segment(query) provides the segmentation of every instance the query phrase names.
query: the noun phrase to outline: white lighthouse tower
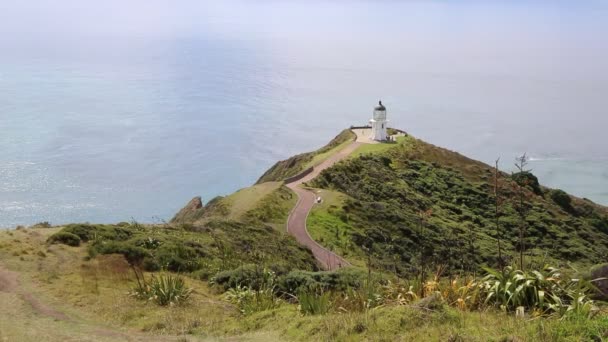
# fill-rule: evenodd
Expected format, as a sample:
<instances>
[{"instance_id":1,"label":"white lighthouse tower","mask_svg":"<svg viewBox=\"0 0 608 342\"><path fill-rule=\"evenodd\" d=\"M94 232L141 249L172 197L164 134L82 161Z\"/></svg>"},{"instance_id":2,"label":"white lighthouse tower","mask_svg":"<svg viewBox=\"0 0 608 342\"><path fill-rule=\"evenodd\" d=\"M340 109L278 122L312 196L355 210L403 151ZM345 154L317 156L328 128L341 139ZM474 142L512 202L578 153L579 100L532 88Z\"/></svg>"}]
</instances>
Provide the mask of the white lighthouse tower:
<instances>
[{"instance_id":1,"label":"white lighthouse tower","mask_svg":"<svg viewBox=\"0 0 608 342\"><path fill-rule=\"evenodd\" d=\"M370 121L371 129L370 140L383 141L387 140L387 128L386 109L380 100L379 104L374 110L372 119Z\"/></svg>"}]
</instances>

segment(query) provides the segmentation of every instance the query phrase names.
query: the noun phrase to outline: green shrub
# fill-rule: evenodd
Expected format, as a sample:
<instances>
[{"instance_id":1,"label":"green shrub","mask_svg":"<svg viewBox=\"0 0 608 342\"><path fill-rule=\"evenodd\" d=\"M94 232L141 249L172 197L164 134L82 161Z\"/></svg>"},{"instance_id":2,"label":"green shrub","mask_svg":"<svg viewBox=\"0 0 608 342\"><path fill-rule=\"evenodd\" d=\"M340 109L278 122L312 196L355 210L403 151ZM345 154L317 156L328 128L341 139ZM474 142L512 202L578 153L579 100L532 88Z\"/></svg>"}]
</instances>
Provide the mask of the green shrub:
<instances>
[{"instance_id":1,"label":"green shrub","mask_svg":"<svg viewBox=\"0 0 608 342\"><path fill-rule=\"evenodd\" d=\"M223 282L224 286L231 284L230 289L225 293L224 298L232 303L237 305L242 313L247 315L256 312L269 310L279 306L281 302L276 296L275 273L267 269L261 269L253 265L249 265L229 272L221 272L214 278L214 282L218 281ZM242 285L241 281L251 284L250 286Z\"/></svg>"},{"instance_id":2,"label":"green shrub","mask_svg":"<svg viewBox=\"0 0 608 342\"><path fill-rule=\"evenodd\" d=\"M123 241L129 239L132 235L131 229L119 226L103 225L96 225L84 223L85 224L71 224L66 226L62 231L71 233L77 235L81 240L85 242L96 239L103 239Z\"/></svg>"},{"instance_id":3,"label":"green shrub","mask_svg":"<svg viewBox=\"0 0 608 342\"><path fill-rule=\"evenodd\" d=\"M92 248L94 248L101 254L122 254L129 263L133 265L138 265L142 263L144 259L148 259L152 257L151 253L146 249L141 247L135 246L127 242L107 241L102 241L95 244Z\"/></svg>"},{"instance_id":4,"label":"green shrub","mask_svg":"<svg viewBox=\"0 0 608 342\"><path fill-rule=\"evenodd\" d=\"M32 228L50 228L53 226L47 221L42 221L44 222L39 222L30 227Z\"/></svg>"},{"instance_id":5,"label":"green shrub","mask_svg":"<svg viewBox=\"0 0 608 342\"><path fill-rule=\"evenodd\" d=\"M245 263L253 263L278 265L272 269L281 269L283 273L296 268L313 269L316 264L311 252L298 244L293 238L288 238L272 229L258 224L220 221L210 221L205 225L206 233L193 232L157 226L148 226L135 223L122 223L118 225L72 224L63 228L61 232L75 235L82 241L89 241L88 256L92 258L99 254L122 254L132 264L149 271L167 270L177 272L192 272L205 268L210 275L222 270L234 268Z\"/></svg>"},{"instance_id":6,"label":"green shrub","mask_svg":"<svg viewBox=\"0 0 608 342\"><path fill-rule=\"evenodd\" d=\"M534 310L540 313L555 313L560 316L571 315L584 315L589 316L594 313L596 309L590 297L592 287L589 282L579 279L573 279L561 274L557 268L546 267L541 271L524 272L507 266L503 272L491 269L485 269L488 273L482 280L480 288L485 298L485 303L495 305L514 312L519 306L529 310Z\"/></svg>"},{"instance_id":7,"label":"green shrub","mask_svg":"<svg viewBox=\"0 0 608 342\"><path fill-rule=\"evenodd\" d=\"M162 242L155 238L151 237L147 237L138 240L134 242L135 245L148 249L157 249L162 243Z\"/></svg>"},{"instance_id":8,"label":"green shrub","mask_svg":"<svg viewBox=\"0 0 608 342\"><path fill-rule=\"evenodd\" d=\"M444 274L456 274L463 270L472 271L480 265L497 265L514 256L519 248L519 229L521 221L517 211L516 192L506 178L503 183L498 232L495 228L493 185L489 182L492 169L447 151L415 142L417 151L395 148L383 153L348 159L325 170L311 182L313 187L338 191L348 196L342 204L343 211L348 214L348 223L353 228L340 249L361 260L371 249L373 269L394 273L407 279L419 273L421 266L419 261L422 254L427 263L444 266ZM526 218L528 223L524 238L526 253L540 253L552 259L590 264L603 260L608 253L608 220L602 220L606 213L590 203L574 203L576 212L569 212L567 216L553 214L559 207L550 197L530 196L524 205L530 208ZM523 179L535 193L543 194L533 174L514 175L523 185ZM497 257L496 240L500 236L503 260L499 261ZM328 210L327 214L337 223L340 219L340 212ZM420 212L432 212L425 224L421 226ZM390 165L381 157L390 158ZM427 159L439 159L435 164Z\"/></svg>"},{"instance_id":9,"label":"green shrub","mask_svg":"<svg viewBox=\"0 0 608 342\"><path fill-rule=\"evenodd\" d=\"M274 287L270 285L264 286L260 289L257 290L244 286L237 285L236 287L230 289L225 293L224 298L230 302L238 306L241 313L246 315L275 308L280 305L281 301L275 297L275 292Z\"/></svg>"},{"instance_id":10,"label":"green shrub","mask_svg":"<svg viewBox=\"0 0 608 342\"><path fill-rule=\"evenodd\" d=\"M185 243L176 243L174 244L165 244L159 247L155 255L160 265L170 271L179 272L190 272L200 269L200 262L199 258L202 256L200 252L197 248L186 246Z\"/></svg>"},{"instance_id":11,"label":"green shrub","mask_svg":"<svg viewBox=\"0 0 608 342\"><path fill-rule=\"evenodd\" d=\"M146 256L142 259L141 264L141 266L144 270L149 272L153 272L161 270L161 266L157 260L154 257L150 256Z\"/></svg>"},{"instance_id":12,"label":"green shrub","mask_svg":"<svg viewBox=\"0 0 608 342\"><path fill-rule=\"evenodd\" d=\"M572 202L571 198L567 193L562 190L558 189L551 191L550 196L552 200L564 210L568 212L572 213L574 210L572 206Z\"/></svg>"},{"instance_id":13,"label":"green shrub","mask_svg":"<svg viewBox=\"0 0 608 342\"><path fill-rule=\"evenodd\" d=\"M263 268L257 265L249 264L237 268L233 270L223 271L216 274L212 281L215 284L221 286L226 290L231 288L244 287L255 290L261 289L269 284L274 284L276 276L275 272L267 268Z\"/></svg>"},{"instance_id":14,"label":"green shrub","mask_svg":"<svg viewBox=\"0 0 608 342\"><path fill-rule=\"evenodd\" d=\"M95 237L95 233L97 229L97 226L88 224L71 224L67 226L61 230L78 236L82 241L86 242L93 239Z\"/></svg>"},{"instance_id":15,"label":"green shrub","mask_svg":"<svg viewBox=\"0 0 608 342\"><path fill-rule=\"evenodd\" d=\"M365 280L359 288L349 288L345 291L341 291L337 293L333 300L333 306L340 309L341 311L356 312L361 312L381 305L384 303L385 297L383 292L387 289L377 281L373 280L369 281Z\"/></svg>"},{"instance_id":16,"label":"green shrub","mask_svg":"<svg viewBox=\"0 0 608 342\"><path fill-rule=\"evenodd\" d=\"M303 289L298 292L297 298L299 303L299 308L300 312L306 315L312 315L325 314L329 311L331 306L330 297L331 296L330 292L321 290L319 289L315 290L311 289Z\"/></svg>"},{"instance_id":17,"label":"green shrub","mask_svg":"<svg viewBox=\"0 0 608 342\"><path fill-rule=\"evenodd\" d=\"M602 233L607 234L608 234L608 216L603 216L605 217L598 218L594 218L589 220L590 224L594 227L601 231Z\"/></svg>"},{"instance_id":18,"label":"green shrub","mask_svg":"<svg viewBox=\"0 0 608 342\"><path fill-rule=\"evenodd\" d=\"M278 285L281 292L288 293L297 293L303 289L316 288L332 291L344 291L350 288L359 288L362 284L362 280L365 276L365 271L354 268L347 268L336 271L308 272L306 271L293 271L284 276L279 278Z\"/></svg>"},{"instance_id":19,"label":"green shrub","mask_svg":"<svg viewBox=\"0 0 608 342\"><path fill-rule=\"evenodd\" d=\"M79 246L81 242L81 239L77 235L67 232L60 231L50 236L47 241L48 242L52 244L55 243L60 243L71 246Z\"/></svg>"},{"instance_id":20,"label":"green shrub","mask_svg":"<svg viewBox=\"0 0 608 342\"><path fill-rule=\"evenodd\" d=\"M519 172L512 175L512 179L519 185L523 187L527 187L533 191L537 195L542 196L543 193L538 179L535 175L528 171Z\"/></svg>"},{"instance_id":21,"label":"green shrub","mask_svg":"<svg viewBox=\"0 0 608 342\"><path fill-rule=\"evenodd\" d=\"M132 295L139 299L153 301L162 306L181 304L185 303L189 298L192 292L192 289L187 287L183 278L171 274L164 275L162 274L158 276L152 276L149 282L146 282L143 275L138 275L138 282L132 293Z\"/></svg>"},{"instance_id":22,"label":"green shrub","mask_svg":"<svg viewBox=\"0 0 608 342\"><path fill-rule=\"evenodd\" d=\"M217 271L216 270L204 267L204 268L200 269L196 271L192 272L190 276L195 279L197 279L203 281L207 281L212 280L214 275Z\"/></svg>"}]
</instances>

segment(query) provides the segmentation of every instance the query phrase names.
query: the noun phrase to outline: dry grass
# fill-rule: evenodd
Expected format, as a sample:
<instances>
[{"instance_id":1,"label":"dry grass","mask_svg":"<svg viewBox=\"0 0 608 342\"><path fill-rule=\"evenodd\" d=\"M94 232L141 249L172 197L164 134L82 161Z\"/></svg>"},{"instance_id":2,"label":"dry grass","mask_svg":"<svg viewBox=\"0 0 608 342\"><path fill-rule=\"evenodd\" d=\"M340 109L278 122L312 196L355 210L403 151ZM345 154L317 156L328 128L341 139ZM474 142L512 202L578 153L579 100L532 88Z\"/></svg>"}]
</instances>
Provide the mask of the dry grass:
<instances>
[{"instance_id":1,"label":"dry grass","mask_svg":"<svg viewBox=\"0 0 608 342\"><path fill-rule=\"evenodd\" d=\"M133 283L130 267L121 256L115 255L100 256L87 262L85 249L56 245L46 246L45 239L59 229L45 229L4 232L0 233L0 255L3 266L19 274L19 288L15 293L0 292L0 299L3 305L0 314L0 340L17 341L54 341L77 340L87 341L120 340L179 340L181 335L189 335L188 340L197 340L190 334L195 333L200 337L215 335L223 322L237 315L231 306L215 299L204 282L188 280L188 285L195 289L192 304L182 307L160 308L151 303L141 302L129 296ZM41 304L65 315L66 319L57 319L42 312L25 299L28 295ZM38 255L35 251L43 251L45 256Z\"/></svg>"},{"instance_id":2,"label":"dry grass","mask_svg":"<svg viewBox=\"0 0 608 342\"><path fill-rule=\"evenodd\" d=\"M485 341L492 340L551 341L571 341L584 340L588 331L608 331L608 320L568 322L551 319L517 319L512 315L494 311L470 312L447 307L441 310L425 310L409 305L389 304L360 312L333 311L325 315L303 316L295 304L286 304L274 309L243 316L236 307L226 302L204 282L187 278L188 287L195 288L189 305L164 307L136 300L128 294L133 285L129 267L120 256L108 255L86 260L85 247L47 246L44 240L59 229L37 229L20 231L0 232L0 259L3 266L18 274L20 284L17 292L0 291L0 341L64 341L68 340L89 341L212 341L219 340L242 341L355 341L359 340L388 341ZM26 292L42 304L64 313L67 319L56 319L41 313L23 298Z\"/></svg>"}]
</instances>

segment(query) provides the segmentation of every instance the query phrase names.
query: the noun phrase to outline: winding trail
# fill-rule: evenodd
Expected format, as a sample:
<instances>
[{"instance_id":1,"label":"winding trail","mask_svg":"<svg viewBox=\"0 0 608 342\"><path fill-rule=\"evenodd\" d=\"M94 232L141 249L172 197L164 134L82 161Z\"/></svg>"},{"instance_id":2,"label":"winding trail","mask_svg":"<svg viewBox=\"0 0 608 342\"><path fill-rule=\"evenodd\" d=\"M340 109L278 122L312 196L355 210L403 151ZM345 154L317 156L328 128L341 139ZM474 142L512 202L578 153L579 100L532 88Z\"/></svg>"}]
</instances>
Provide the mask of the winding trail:
<instances>
[{"instance_id":1,"label":"winding trail","mask_svg":"<svg viewBox=\"0 0 608 342\"><path fill-rule=\"evenodd\" d=\"M315 203L316 199L316 194L299 186L313 179L319 175L322 171L330 167L339 161L344 159L360 146L362 142L353 141L352 143L324 161L314 168L312 172L301 179L285 185L298 195L298 200L288 218L287 225L287 231L294 236L299 243L308 247L325 270L333 270L350 265L350 263L338 255L325 248L311 238L307 230L306 223L307 217Z\"/></svg>"}]
</instances>

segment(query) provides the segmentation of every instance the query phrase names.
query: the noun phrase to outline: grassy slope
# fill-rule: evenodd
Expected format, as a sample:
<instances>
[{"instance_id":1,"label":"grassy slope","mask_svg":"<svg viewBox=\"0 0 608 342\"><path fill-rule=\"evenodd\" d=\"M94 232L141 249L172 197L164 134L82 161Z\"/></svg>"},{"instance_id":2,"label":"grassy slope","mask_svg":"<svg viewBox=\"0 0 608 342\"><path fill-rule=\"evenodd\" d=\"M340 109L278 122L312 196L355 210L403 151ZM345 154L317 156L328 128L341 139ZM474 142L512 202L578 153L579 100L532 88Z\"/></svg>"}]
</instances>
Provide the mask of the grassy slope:
<instances>
[{"instance_id":1,"label":"grassy slope","mask_svg":"<svg viewBox=\"0 0 608 342\"><path fill-rule=\"evenodd\" d=\"M282 260L293 267L309 268L312 261L291 239L268 227L281 228L295 201L293 194L279 183L266 183L211 202L197 214L197 220L175 229L136 227L131 243L151 236L169 246L186 246L201 251L200 262L205 266L186 281L195 291L192 303L186 306L164 308L132 299L126 294L135 283L124 260L112 255L100 255L88 260L88 246L74 247L45 244L46 238L58 229L41 229L0 233L0 259L4 265L19 273L24 287L42 301L67 314L74 321L64 322L42 317L17 295L0 291L0 299L16 304L0 312L0 337L18 340L64 340L68 338L87 340L119 340L126 335L133 339L170 338L187 335L187 340L228 337L232 340L404 340L446 340L460 336L469 341L503 340L513 336L521 339L543 341L588 339L590 334L601 335L608 330L608 321L604 318L591 321L564 322L551 319L522 321L498 312L470 313L448 309L444 312L430 312L406 306L387 306L360 313L334 312L319 316L301 316L296 305L284 303L280 308L244 316L197 276L205 278L220 270L251 262L268 265ZM317 185L342 191L321 191L324 203L314 208L308 223L312 235L345 255L356 264L364 265L365 253L359 248L361 241L353 238L379 228L398 237L396 232L409 227L395 224L393 220L415 224L417 210L432 207L434 211L428 230L456 229L477 217L482 217L477 245L486 254L493 253L491 233L480 231L488 228L487 218L475 211L474 206L485 203L459 203L456 209L449 194L478 200L488 197L483 183L489 180L487 165L408 137L395 144L365 145L354 157L327 171ZM577 228L557 236L563 241L570 240L567 249L582 247L584 253L594 254L579 238L586 233L591 240L603 241L589 227L585 218L573 217L545 199L539 199L539 208L534 213L534 222L547 225L549 233L556 234L554 224L561 219ZM320 161L347 144L345 139L331 148L269 174L277 179ZM391 263L382 257L382 251L390 250L378 235L370 234L376 238L375 257L380 268ZM605 212L605 208L574 198L574 206L589 213ZM380 182L367 188L360 180L377 175ZM380 219L366 213L381 210ZM402 245L414 250L415 246L402 239ZM553 218L547 221L542 212L548 212ZM231 218L227 223L217 218ZM27 322L32 322L36 328L30 328ZM186 242L199 243L188 246Z\"/></svg>"},{"instance_id":2,"label":"grassy slope","mask_svg":"<svg viewBox=\"0 0 608 342\"><path fill-rule=\"evenodd\" d=\"M183 227L130 225L97 225L79 224L69 225L61 230L61 234L70 233L77 235L83 242L88 242L89 255L92 256L115 253L124 255L129 262L149 271L164 269L175 272L190 273L205 279L221 271L229 270L248 263L261 264L283 270L298 269L316 270L316 263L310 251L297 243L294 238L269 226L256 222L249 223L243 222L214 220L202 225L183 225Z\"/></svg>"},{"instance_id":3,"label":"grassy slope","mask_svg":"<svg viewBox=\"0 0 608 342\"><path fill-rule=\"evenodd\" d=\"M68 319L53 319L33 310L29 304L21 299L23 294L8 294L0 291L0 298L13 305L2 305L0 312L0 339L5 338L9 341L62 341L67 340L100 341L135 340L140 341L159 340L168 341L185 340L189 341L208 340L210 335L223 335L227 322L238 322L239 315L238 310L220 299L208 286L206 282L188 279L188 286L195 288L190 305L164 308L137 300L128 295L135 283L130 268L124 259L115 255L101 256L88 260L86 247L70 247L62 245L46 245L44 241L51 234L57 232L55 228L0 233L0 258L5 266L19 273L21 288L38 301L66 315ZM242 338L262 341L273 334L246 335Z\"/></svg>"},{"instance_id":4,"label":"grassy slope","mask_svg":"<svg viewBox=\"0 0 608 342\"><path fill-rule=\"evenodd\" d=\"M397 144L371 145L358 155L323 172L312 186L343 192L349 198L340 204L332 203L333 208L318 208L313 212L309 226L312 231L341 229L340 239L335 239L335 234L324 234L326 244L355 246L349 254L360 255L362 246L372 243L379 267L393 269L394 258L398 258L403 273L413 272L413 268L402 266L416 264L419 245L428 246L428 259L449 260L452 268L474 267L466 264L473 260L474 265L495 264L497 233L493 224L493 208L491 180L492 172L489 166L461 155L426 143L408 136ZM571 261L583 266L601 262L608 253L608 235L604 225L608 220L605 208L582 200L573 199L576 214L568 213L550 199L549 192L546 188L544 197L532 195L526 242L529 259L539 263L548 262L559 264ZM507 254L514 259L516 255L518 219L512 203L507 202L503 207L500 232ZM421 235L419 212L431 209L432 213ZM343 234L350 235L353 244L346 242ZM513 190L505 190L506 195L511 201Z\"/></svg>"},{"instance_id":5,"label":"grassy slope","mask_svg":"<svg viewBox=\"0 0 608 342\"><path fill-rule=\"evenodd\" d=\"M281 182L267 182L250 187L241 189L234 193L226 197L222 200L229 209L228 219L236 220L240 220L243 215L257 206L262 199L281 187Z\"/></svg>"},{"instance_id":6,"label":"grassy slope","mask_svg":"<svg viewBox=\"0 0 608 342\"><path fill-rule=\"evenodd\" d=\"M350 158L356 158L362 155L369 154L381 153L397 147L401 144L403 144L408 141L408 137L397 137L396 142L392 143L367 144L362 145L353 152L350 156Z\"/></svg>"},{"instance_id":7,"label":"grassy slope","mask_svg":"<svg viewBox=\"0 0 608 342\"><path fill-rule=\"evenodd\" d=\"M73 247L44 244L46 238L59 229L37 229L0 233L0 259L5 266L19 273L23 289L45 304L67 315L68 321L52 319L35 312L20 296L0 291L0 296L5 304L0 312L0 338L19 341L63 341L67 339L98 341L136 340L189 341L227 339L234 341L307 341L311 340L332 341L371 340L377 341L448 340L460 337L467 341L499 341L511 338L530 341L569 341L586 340L592 335L600 335L608 328L608 321L604 318L592 321L563 321L552 319L521 320L495 311L480 313L459 312L453 309L442 311L428 311L406 306L387 306L360 313L346 313L336 312L318 316L302 316L297 310L297 305L284 303L279 308L244 316L204 282L187 277L187 284L195 289L191 303L185 306L159 307L150 303L135 300L127 294L134 284L129 268L124 260L111 256L102 256L88 260L86 247Z\"/></svg>"},{"instance_id":8,"label":"grassy slope","mask_svg":"<svg viewBox=\"0 0 608 342\"><path fill-rule=\"evenodd\" d=\"M348 196L336 191L324 190L317 190L318 196L322 197L322 203L314 206L307 220L307 228L312 238L320 243L327 248L346 258L355 265L360 266L365 266L363 253L352 245L351 235L356 229L348 224L347 215L342 208L344 202L346 202Z\"/></svg>"},{"instance_id":9,"label":"grassy slope","mask_svg":"<svg viewBox=\"0 0 608 342\"><path fill-rule=\"evenodd\" d=\"M310 167L318 164L328 157L345 147L349 142L355 139L355 135L348 129L343 131L326 145L323 147L313 152L303 153L282 161L278 162L262 175L256 184L272 181L280 181L290 177L294 176Z\"/></svg>"},{"instance_id":10,"label":"grassy slope","mask_svg":"<svg viewBox=\"0 0 608 342\"><path fill-rule=\"evenodd\" d=\"M215 220L227 220L251 223L263 223L274 227L280 230L284 230L284 226L288 215L290 211L296 203L297 199L295 195L279 182L268 182L241 189L227 197L216 197L201 208L189 213L175 223L180 224L187 224L204 225L209 222Z\"/></svg>"}]
</instances>

